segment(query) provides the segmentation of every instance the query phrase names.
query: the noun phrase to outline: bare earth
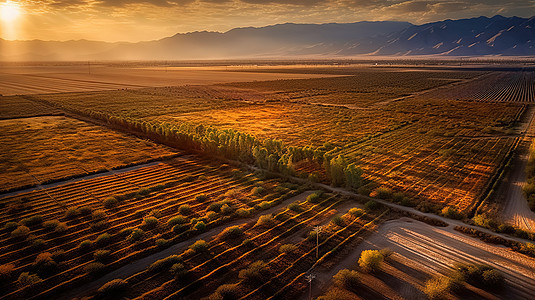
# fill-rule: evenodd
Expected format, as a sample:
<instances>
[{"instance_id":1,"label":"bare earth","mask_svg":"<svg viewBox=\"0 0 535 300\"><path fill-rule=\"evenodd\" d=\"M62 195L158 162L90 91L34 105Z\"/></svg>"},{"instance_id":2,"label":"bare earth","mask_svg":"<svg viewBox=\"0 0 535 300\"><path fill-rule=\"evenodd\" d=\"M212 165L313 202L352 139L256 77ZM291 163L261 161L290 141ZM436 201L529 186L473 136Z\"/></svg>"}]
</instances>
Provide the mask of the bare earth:
<instances>
[{"instance_id":1,"label":"bare earth","mask_svg":"<svg viewBox=\"0 0 535 300\"><path fill-rule=\"evenodd\" d=\"M519 150L514 165L514 169L510 176L509 186L506 193L506 204L502 218L506 221L525 230L535 231L535 214L529 207L522 190L526 183L526 175L525 171L529 157L529 146L532 140L535 136L535 125L533 122L535 117L535 113L533 107L527 113L530 117L523 127L524 135L524 140L517 150Z\"/></svg>"},{"instance_id":2,"label":"bare earth","mask_svg":"<svg viewBox=\"0 0 535 300\"><path fill-rule=\"evenodd\" d=\"M362 250L389 248L394 251L390 261L385 267L382 274L377 275L380 280L364 277L362 282L380 295L389 294L393 298L417 299L423 296L420 290L426 280L438 273L443 274L448 274L456 263L475 263L488 264L503 273L506 279L506 287L497 297L503 299L535 299L535 259L512 251L504 247L486 243L453 230L453 226L442 228L433 226L407 218L402 218L387 222L376 233L365 240L349 255L335 267L329 270L316 270L316 281L313 295L319 296L329 284L332 276L342 269L357 269L357 262ZM494 298L491 294L487 298ZM396 273L391 269L397 269Z\"/></svg>"},{"instance_id":3,"label":"bare earth","mask_svg":"<svg viewBox=\"0 0 535 300\"><path fill-rule=\"evenodd\" d=\"M299 79L325 77L333 77L333 75L305 74L259 73L253 72L236 72L219 68L190 68L186 67L158 68L113 67L101 65L74 65L70 66L44 66L22 67L0 67L0 94L5 96L20 94L38 94L91 91L140 88L147 87L157 87L212 84L235 82L261 81L283 79Z\"/></svg>"}]
</instances>

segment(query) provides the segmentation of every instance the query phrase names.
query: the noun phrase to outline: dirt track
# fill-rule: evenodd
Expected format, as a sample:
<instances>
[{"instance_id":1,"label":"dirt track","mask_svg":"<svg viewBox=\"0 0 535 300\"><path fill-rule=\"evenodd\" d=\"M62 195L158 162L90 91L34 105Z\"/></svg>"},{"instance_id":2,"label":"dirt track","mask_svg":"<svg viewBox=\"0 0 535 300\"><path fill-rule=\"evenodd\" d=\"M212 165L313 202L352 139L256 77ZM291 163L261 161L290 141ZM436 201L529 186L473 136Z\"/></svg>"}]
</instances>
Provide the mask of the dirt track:
<instances>
[{"instance_id":1,"label":"dirt track","mask_svg":"<svg viewBox=\"0 0 535 300\"><path fill-rule=\"evenodd\" d=\"M509 185L506 192L506 202L502 217L506 221L525 230L535 231L535 213L531 211L525 198L522 190L526 183L526 176L525 171L529 157L529 146L533 137L535 137L535 126L534 122L535 116L535 110L532 106L526 114L529 116L528 120L523 125L524 139L518 148L518 153L514 163L514 169L510 175Z\"/></svg>"},{"instance_id":2,"label":"dirt track","mask_svg":"<svg viewBox=\"0 0 535 300\"><path fill-rule=\"evenodd\" d=\"M358 259L362 250L389 248L395 252L386 268L402 270L400 278L390 278L388 274L378 274L379 280L375 279L369 287L379 294L383 293L386 284L391 294L397 294L397 298L405 298L414 299L423 296L419 290L427 279L437 273L447 274L456 263L484 263L494 267L504 274L507 287L497 296L502 299L535 299L535 259L518 253L501 246L488 244L453 230L453 225L445 228L431 226L408 218L403 218L387 222L379 228L378 232L366 239L349 255L334 268L327 270L316 269L316 282L313 294L318 297L328 285L332 277L342 268L356 269Z\"/></svg>"}]
</instances>

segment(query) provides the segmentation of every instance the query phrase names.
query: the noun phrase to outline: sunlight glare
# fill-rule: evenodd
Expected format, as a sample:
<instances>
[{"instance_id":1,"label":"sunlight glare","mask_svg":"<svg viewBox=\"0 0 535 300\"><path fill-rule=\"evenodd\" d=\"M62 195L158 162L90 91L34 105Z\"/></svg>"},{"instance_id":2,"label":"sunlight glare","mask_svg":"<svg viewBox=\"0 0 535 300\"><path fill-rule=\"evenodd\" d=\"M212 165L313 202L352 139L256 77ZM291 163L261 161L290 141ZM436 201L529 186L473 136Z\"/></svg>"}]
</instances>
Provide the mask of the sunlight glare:
<instances>
[{"instance_id":1,"label":"sunlight glare","mask_svg":"<svg viewBox=\"0 0 535 300\"><path fill-rule=\"evenodd\" d=\"M18 3L12 2L8 0L7 2L0 4L0 18L5 22L11 22L18 18L20 14L20 8Z\"/></svg>"}]
</instances>

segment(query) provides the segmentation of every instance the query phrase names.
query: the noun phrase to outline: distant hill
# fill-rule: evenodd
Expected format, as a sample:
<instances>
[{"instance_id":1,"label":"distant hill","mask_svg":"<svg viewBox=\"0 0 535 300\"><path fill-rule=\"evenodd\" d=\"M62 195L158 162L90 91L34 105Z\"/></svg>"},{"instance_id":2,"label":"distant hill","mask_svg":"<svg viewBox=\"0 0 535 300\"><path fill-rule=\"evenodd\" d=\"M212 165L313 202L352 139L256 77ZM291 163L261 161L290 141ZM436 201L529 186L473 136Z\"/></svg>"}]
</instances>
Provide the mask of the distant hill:
<instances>
[{"instance_id":1,"label":"distant hill","mask_svg":"<svg viewBox=\"0 0 535 300\"><path fill-rule=\"evenodd\" d=\"M397 56L402 55L440 55L463 56L496 55L535 55L535 17L525 18L496 16L491 18L483 17L458 20L448 20L420 25L393 21L317 24L297 24L289 23L257 28L251 27L233 29L224 33L203 31L181 34L159 40L135 43L107 43L82 40L62 42L46 41L8 41L0 40L0 59L5 60L156 60L261 58L342 57L361 55Z\"/></svg>"}]
</instances>

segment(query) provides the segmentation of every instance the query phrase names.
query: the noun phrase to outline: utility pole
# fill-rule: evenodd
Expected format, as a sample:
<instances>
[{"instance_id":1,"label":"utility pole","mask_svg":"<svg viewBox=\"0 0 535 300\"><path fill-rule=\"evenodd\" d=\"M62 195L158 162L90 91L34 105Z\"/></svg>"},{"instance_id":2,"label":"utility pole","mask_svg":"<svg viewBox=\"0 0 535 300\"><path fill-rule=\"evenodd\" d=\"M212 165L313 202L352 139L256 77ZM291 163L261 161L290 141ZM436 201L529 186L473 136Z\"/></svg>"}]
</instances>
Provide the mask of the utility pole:
<instances>
[{"instance_id":1,"label":"utility pole","mask_svg":"<svg viewBox=\"0 0 535 300\"><path fill-rule=\"evenodd\" d=\"M316 276L314 274L310 273L311 274L306 275L306 279L309 283L309 299L311 300L312 298L312 284L313 278L314 280Z\"/></svg>"},{"instance_id":2,"label":"utility pole","mask_svg":"<svg viewBox=\"0 0 535 300\"><path fill-rule=\"evenodd\" d=\"M318 260L319 256L319 234L321 233L323 226L316 226L314 227L314 231L316 234L317 241L316 252L316 257Z\"/></svg>"}]
</instances>

